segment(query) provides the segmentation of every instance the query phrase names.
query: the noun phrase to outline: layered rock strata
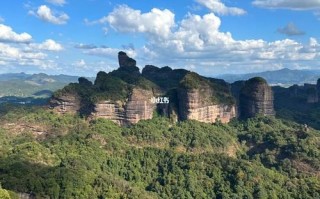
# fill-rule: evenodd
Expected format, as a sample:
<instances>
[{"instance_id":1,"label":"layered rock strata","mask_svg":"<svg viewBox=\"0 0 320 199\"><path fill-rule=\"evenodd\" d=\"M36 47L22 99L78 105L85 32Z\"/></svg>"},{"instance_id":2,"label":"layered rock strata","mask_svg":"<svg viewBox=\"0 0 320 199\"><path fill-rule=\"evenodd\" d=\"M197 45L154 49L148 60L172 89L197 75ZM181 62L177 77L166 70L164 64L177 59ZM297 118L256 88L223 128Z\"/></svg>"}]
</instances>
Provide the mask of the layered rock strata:
<instances>
[{"instance_id":1,"label":"layered rock strata","mask_svg":"<svg viewBox=\"0 0 320 199\"><path fill-rule=\"evenodd\" d=\"M241 89L240 94L240 103L239 101L240 116L243 118L248 118L253 117L258 115L262 115L266 116L275 114L273 102L273 93L271 88L263 78L256 77L246 81L244 87Z\"/></svg>"},{"instance_id":2,"label":"layered rock strata","mask_svg":"<svg viewBox=\"0 0 320 199\"><path fill-rule=\"evenodd\" d=\"M52 97L50 101L50 108L59 113L63 114L67 113L74 114L78 113L81 107L81 104L79 96L76 94L68 93L64 93L64 94L58 97Z\"/></svg>"},{"instance_id":3,"label":"layered rock strata","mask_svg":"<svg viewBox=\"0 0 320 199\"><path fill-rule=\"evenodd\" d=\"M151 91L138 88L134 88L127 102L123 103L119 101L117 102L113 102L108 100L99 102L95 106L94 111L92 115L97 118L103 118L111 120L121 125L130 124L134 124L142 120L152 119L153 113L156 109L156 104L151 103L151 99L154 95Z\"/></svg>"},{"instance_id":4,"label":"layered rock strata","mask_svg":"<svg viewBox=\"0 0 320 199\"><path fill-rule=\"evenodd\" d=\"M220 121L223 123L228 123L232 118L236 117L236 110L234 105L215 104L211 102L212 90L208 89L194 89L190 90L186 89L180 89L178 93L179 103L179 114L181 120L196 120L201 122L210 123L215 123L216 121Z\"/></svg>"}]
</instances>

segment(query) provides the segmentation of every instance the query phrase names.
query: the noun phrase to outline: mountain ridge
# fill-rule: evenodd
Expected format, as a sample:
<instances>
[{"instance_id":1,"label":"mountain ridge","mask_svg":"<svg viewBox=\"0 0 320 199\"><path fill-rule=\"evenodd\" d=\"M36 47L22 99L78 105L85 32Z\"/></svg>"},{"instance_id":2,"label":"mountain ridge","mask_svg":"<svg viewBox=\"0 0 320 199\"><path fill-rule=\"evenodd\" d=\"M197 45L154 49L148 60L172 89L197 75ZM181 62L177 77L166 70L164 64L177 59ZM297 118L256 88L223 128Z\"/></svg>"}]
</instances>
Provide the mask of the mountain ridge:
<instances>
[{"instance_id":1,"label":"mountain ridge","mask_svg":"<svg viewBox=\"0 0 320 199\"><path fill-rule=\"evenodd\" d=\"M299 70L295 69L283 68L283 69L271 71L265 71L256 73L236 74L225 74L216 76L216 78L220 78L230 83L241 80L246 80L256 76L262 77L267 80L269 84L274 85L278 85L287 87L296 84L301 85L305 83L315 83L318 81L316 80L320 78L320 70Z\"/></svg>"}]
</instances>

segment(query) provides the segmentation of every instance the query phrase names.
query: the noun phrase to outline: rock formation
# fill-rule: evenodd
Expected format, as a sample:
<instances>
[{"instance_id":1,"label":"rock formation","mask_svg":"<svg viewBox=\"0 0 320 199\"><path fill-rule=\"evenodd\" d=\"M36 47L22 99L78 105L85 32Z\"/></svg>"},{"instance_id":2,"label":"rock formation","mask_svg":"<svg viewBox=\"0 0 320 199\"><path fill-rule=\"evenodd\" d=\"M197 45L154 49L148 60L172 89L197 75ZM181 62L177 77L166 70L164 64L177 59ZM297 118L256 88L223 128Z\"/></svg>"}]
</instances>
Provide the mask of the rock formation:
<instances>
[{"instance_id":1,"label":"rock formation","mask_svg":"<svg viewBox=\"0 0 320 199\"><path fill-rule=\"evenodd\" d=\"M153 113L156 109L156 105L151 102L151 98L155 96L151 91L138 88L133 88L132 92L127 102L123 102L119 101L114 102L110 100L101 101L95 104L94 112L92 114L93 117L99 118L103 118L111 120L118 124L123 125L130 124L134 124L142 120L152 119Z\"/></svg>"},{"instance_id":2,"label":"rock formation","mask_svg":"<svg viewBox=\"0 0 320 199\"><path fill-rule=\"evenodd\" d=\"M104 100L106 101L101 101L96 103L94 107L94 111L92 114L93 118L102 118L110 120L120 125L124 125L126 122L125 114L125 110L123 106L121 101L115 102L110 101L112 100Z\"/></svg>"},{"instance_id":3,"label":"rock formation","mask_svg":"<svg viewBox=\"0 0 320 199\"><path fill-rule=\"evenodd\" d=\"M270 86L267 83L264 79L259 77L255 77L246 81L244 87L241 89L239 98L239 103L240 117L245 118L253 117L257 115L263 115L265 116L270 115L274 115L275 113L273 103L273 93Z\"/></svg>"},{"instance_id":4,"label":"rock formation","mask_svg":"<svg viewBox=\"0 0 320 199\"><path fill-rule=\"evenodd\" d=\"M120 68L125 67L135 67L136 65L136 61L133 59L127 56L128 55L124 52L120 51L118 54L118 60Z\"/></svg>"},{"instance_id":5,"label":"rock formation","mask_svg":"<svg viewBox=\"0 0 320 199\"><path fill-rule=\"evenodd\" d=\"M216 104L211 101L212 91L209 89L194 89L190 90L184 89L179 89L179 112L181 120L187 120L189 119L207 123L215 123L218 119L223 123L228 123L232 118L236 117L236 110L234 105L220 104Z\"/></svg>"},{"instance_id":6,"label":"rock formation","mask_svg":"<svg viewBox=\"0 0 320 199\"><path fill-rule=\"evenodd\" d=\"M227 103L227 100L221 99L217 99L216 92L212 86L210 81L202 78L194 73L190 73L182 80L182 84L180 89L178 90L179 110L180 119L183 120L191 119L203 122L209 123L213 123L219 120L224 123L229 122L232 118L236 117L236 113L235 104L231 103ZM225 103L221 103L221 101L225 101Z\"/></svg>"},{"instance_id":7,"label":"rock formation","mask_svg":"<svg viewBox=\"0 0 320 199\"><path fill-rule=\"evenodd\" d=\"M168 67L159 68L148 64L143 70L141 74L135 60L129 57L123 52L119 52L118 56L119 60L119 67L118 69L108 73L100 71L98 74L94 84L84 78L79 78L79 83L74 83L55 93L50 102L51 107L59 113L70 113L74 114L79 113L83 116L93 118L103 118L111 120L120 125L134 124L142 120L152 119L155 112L163 116L168 117L173 121L190 119L208 123L213 123L217 121L227 123L239 113L243 117L251 117L258 114L269 115L274 115L273 104L273 94L271 89L263 79L256 78L246 81L240 82L231 86L223 80L204 77L192 72L182 69L172 69ZM161 96L170 99L168 104L155 104L151 99Z\"/></svg>"},{"instance_id":8,"label":"rock formation","mask_svg":"<svg viewBox=\"0 0 320 199\"><path fill-rule=\"evenodd\" d=\"M57 96L52 97L50 101L50 108L59 113L64 114L66 113L75 114L79 112L81 107L80 98L77 94L73 93L64 93L63 95Z\"/></svg>"},{"instance_id":9,"label":"rock formation","mask_svg":"<svg viewBox=\"0 0 320 199\"><path fill-rule=\"evenodd\" d=\"M141 120L152 119L153 115L153 111L154 112L156 108L156 104L155 104L151 102L151 98L154 97L153 91L134 88L130 97L126 105L125 112L127 122L131 124L136 123Z\"/></svg>"}]
</instances>

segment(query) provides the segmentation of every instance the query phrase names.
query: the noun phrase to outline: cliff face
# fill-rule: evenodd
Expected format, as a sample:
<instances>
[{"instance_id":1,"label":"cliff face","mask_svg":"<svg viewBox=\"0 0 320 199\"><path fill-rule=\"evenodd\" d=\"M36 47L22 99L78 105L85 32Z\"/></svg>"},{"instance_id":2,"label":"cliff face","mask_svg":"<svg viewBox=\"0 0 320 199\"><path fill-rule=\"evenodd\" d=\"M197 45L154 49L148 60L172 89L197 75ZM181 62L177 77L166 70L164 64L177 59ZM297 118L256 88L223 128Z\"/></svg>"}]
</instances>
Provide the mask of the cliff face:
<instances>
[{"instance_id":1,"label":"cliff face","mask_svg":"<svg viewBox=\"0 0 320 199\"><path fill-rule=\"evenodd\" d=\"M71 84L58 92L60 97L53 97L50 102L51 106L57 111L61 113L80 113L80 115L93 118L103 118L111 120L120 125L134 124L142 120L152 119L154 112L169 118L173 121L190 119L208 123L213 123L218 120L224 123L229 122L232 118L237 117L237 112L241 112L242 116L249 117L253 116L259 113L266 115L273 115L273 96L270 87L266 84L256 83L253 81L241 82L234 87L222 80L204 77L192 72L180 69L174 70L168 67L159 68L154 66L149 65L144 68L141 74L135 60L129 57L123 52L119 52L118 56L119 62L119 68L109 73L100 71L98 74L94 84L84 78L79 78L79 83ZM169 103L162 103L156 104L151 99L155 97L162 97L162 99L169 99ZM236 94L232 96L231 92ZM236 104L235 98L238 99Z\"/></svg>"},{"instance_id":2,"label":"cliff face","mask_svg":"<svg viewBox=\"0 0 320 199\"><path fill-rule=\"evenodd\" d=\"M156 108L156 104L155 104L151 102L151 98L154 96L152 91L149 90L139 89L134 88L130 97L126 105L126 119L128 123L133 124L131 123L136 123L141 120L152 119L153 115L153 111L154 112Z\"/></svg>"},{"instance_id":3,"label":"cliff face","mask_svg":"<svg viewBox=\"0 0 320 199\"><path fill-rule=\"evenodd\" d=\"M230 100L231 96L230 90L228 86L224 81L220 80L206 79L194 73L189 73L182 79L178 93L179 115L181 120L185 120L190 119L197 120L203 122L209 123L213 123L219 120L224 123L229 122L232 118L236 117L236 112L234 100Z\"/></svg>"},{"instance_id":4,"label":"cliff face","mask_svg":"<svg viewBox=\"0 0 320 199\"><path fill-rule=\"evenodd\" d=\"M274 115L275 113L273 103L273 93L271 88L264 79L260 78L253 78L247 81L246 80L244 87L241 89L239 99L239 103L240 117L245 118L253 117L259 114L267 116L268 115Z\"/></svg>"},{"instance_id":5,"label":"cliff face","mask_svg":"<svg viewBox=\"0 0 320 199\"><path fill-rule=\"evenodd\" d=\"M101 101L95 104L94 108L94 112L92 114L93 117L96 118L102 118L106 119L111 120L116 123L120 125L126 124L125 123L125 113L124 108L121 102L113 102L109 100L104 100L106 101Z\"/></svg>"},{"instance_id":6,"label":"cliff face","mask_svg":"<svg viewBox=\"0 0 320 199\"><path fill-rule=\"evenodd\" d=\"M94 112L92 114L93 117L98 118L103 118L111 120L118 124L123 125L130 124L134 124L142 120L152 119L153 113L156 109L156 105L151 102L151 98L154 96L152 91L142 89L138 88L134 88L127 102L120 102L122 101L113 102L109 100L101 101L95 104Z\"/></svg>"},{"instance_id":7,"label":"cliff face","mask_svg":"<svg viewBox=\"0 0 320 199\"><path fill-rule=\"evenodd\" d=\"M50 108L59 113L63 114L67 113L74 114L78 113L81 107L80 98L77 94L70 93L66 93L58 97L52 97L50 101Z\"/></svg>"},{"instance_id":8,"label":"cliff face","mask_svg":"<svg viewBox=\"0 0 320 199\"><path fill-rule=\"evenodd\" d=\"M211 98L213 94L212 90L208 88L204 88L200 89L194 89L190 90L186 89L180 89L178 93L179 103L179 114L181 120L187 120L189 119L207 123L215 123L218 119L223 123L228 123L232 118L236 117L236 110L234 105L215 104L211 102Z\"/></svg>"}]
</instances>

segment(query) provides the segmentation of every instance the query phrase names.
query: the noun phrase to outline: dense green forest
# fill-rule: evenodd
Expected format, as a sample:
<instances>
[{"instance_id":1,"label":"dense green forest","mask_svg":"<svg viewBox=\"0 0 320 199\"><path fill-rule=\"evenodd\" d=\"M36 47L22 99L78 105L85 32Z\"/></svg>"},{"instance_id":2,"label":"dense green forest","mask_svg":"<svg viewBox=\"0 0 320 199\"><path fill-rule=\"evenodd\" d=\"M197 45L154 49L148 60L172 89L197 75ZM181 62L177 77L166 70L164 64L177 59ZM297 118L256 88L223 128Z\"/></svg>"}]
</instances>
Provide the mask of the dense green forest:
<instances>
[{"instance_id":1,"label":"dense green forest","mask_svg":"<svg viewBox=\"0 0 320 199\"><path fill-rule=\"evenodd\" d=\"M65 199L76 198L141 198L262 198L320 198L320 131L292 122L271 117L258 117L242 121L235 120L228 124L206 124L195 121L188 121L173 123L168 118L156 117L151 120L142 121L130 127L120 127L110 121L102 119L88 121L78 116L56 114L50 110L37 107L12 107L7 105L0 108L0 198L16 199L20 193L26 193L38 198L61 198Z\"/></svg>"}]
</instances>

